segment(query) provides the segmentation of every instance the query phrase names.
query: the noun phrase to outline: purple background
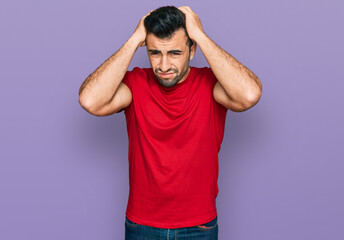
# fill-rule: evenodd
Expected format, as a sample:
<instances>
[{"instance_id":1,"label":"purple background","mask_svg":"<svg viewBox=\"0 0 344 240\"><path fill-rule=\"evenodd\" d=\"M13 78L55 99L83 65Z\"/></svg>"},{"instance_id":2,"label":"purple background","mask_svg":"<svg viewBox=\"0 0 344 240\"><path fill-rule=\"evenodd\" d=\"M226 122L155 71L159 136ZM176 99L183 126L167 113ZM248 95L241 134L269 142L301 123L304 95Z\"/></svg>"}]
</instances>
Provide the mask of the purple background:
<instances>
[{"instance_id":1,"label":"purple background","mask_svg":"<svg viewBox=\"0 0 344 240\"><path fill-rule=\"evenodd\" d=\"M1 110L0 141L0 240L65 240L124 239L124 222L128 193L128 142L124 112L106 117L96 117L83 110L78 102L78 90L85 78L123 45L133 32L140 18L152 9L166 5L189 5L199 15L205 31L215 42L258 75L263 85L262 97L257 105L248 111L240 113L228 111L225 134L220 153L219 194L217 200L219 227L219 239L252 240L305 240L344 239L344 194L343 157L344 153L343 72L344 60L343 1L278 1L274 0L218 1L80 1L3 1L0 9L1 39L0 50L1 72L0 103ZM140 47L130 66L150 67L145 49ZM190 65L203 67L207 63L198 47L196 56Z\"/></svg>"}]
</instances>

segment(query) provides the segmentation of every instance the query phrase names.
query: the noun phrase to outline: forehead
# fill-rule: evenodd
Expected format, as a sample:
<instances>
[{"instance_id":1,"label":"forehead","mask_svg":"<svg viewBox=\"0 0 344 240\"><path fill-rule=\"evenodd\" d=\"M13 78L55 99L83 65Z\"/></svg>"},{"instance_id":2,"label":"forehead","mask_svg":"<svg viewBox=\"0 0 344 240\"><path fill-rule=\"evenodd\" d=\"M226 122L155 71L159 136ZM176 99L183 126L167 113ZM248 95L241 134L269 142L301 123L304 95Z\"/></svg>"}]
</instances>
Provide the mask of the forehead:
<instances>
[{"instance_id":1,"label":"forehead","mask_svg":"<svg viewBox=\"0 0 344 240\"><path fill-rule=\"evenodd\" d=\"M187 37L185 33L185 30L181 28L176 31L171 37L167 39L163 39L159 38L152 34L147 34L146 40L147 48L148 49L153 49L162 50L167 49L165 50L172 49L183 49L187 48Z\"/></svg>"}]
</instances>

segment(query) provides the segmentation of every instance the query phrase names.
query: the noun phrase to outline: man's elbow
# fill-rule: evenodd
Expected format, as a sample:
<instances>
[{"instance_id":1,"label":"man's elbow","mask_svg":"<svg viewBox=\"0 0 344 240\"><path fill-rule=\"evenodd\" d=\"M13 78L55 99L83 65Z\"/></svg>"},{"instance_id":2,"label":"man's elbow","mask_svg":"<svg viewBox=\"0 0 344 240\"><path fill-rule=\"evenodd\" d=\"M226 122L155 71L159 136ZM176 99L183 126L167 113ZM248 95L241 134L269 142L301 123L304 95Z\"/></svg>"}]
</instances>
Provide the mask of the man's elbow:
<instances>
[{"instance_id":1,"label":"man's elbow","mask_svg":"<svg viewBox=\"0 0 344 240\"><path fill-rule=\"evenodd\" d=\"M260 88L258 89L254 91L253 91L249 94L248 95L246 99L246 101L243 105L243 109L246 110L253 107L254 106L258 103L260 99L262 94L262 90Z\"/></svg>"},{"instance_id":2,"label":"man's elbow","mask_svg":"<svg viewBox=\"0 0 344 240\"><path fill-rule=\"evenodd\" d=\"M81 107L89 113L93 115L98 116L96 113L96 111L94 109L93 105L91 105L90 101L89 101L85 99L81 99L83 98L79 97L79 103Z\"/></svg>"},{"instance_id":3,"label":"man's elbow","mask_svg":"<svg viewBox=\"0 0 344 240\"><path fill-rule=\"evenodd\" d=\"M260 88L258 88L254 91L253 91L248 95L247 100L247 104L249 108L250 108L257 104L259 101L262 95L262 89Z\"/></svg>"}]
</instances>

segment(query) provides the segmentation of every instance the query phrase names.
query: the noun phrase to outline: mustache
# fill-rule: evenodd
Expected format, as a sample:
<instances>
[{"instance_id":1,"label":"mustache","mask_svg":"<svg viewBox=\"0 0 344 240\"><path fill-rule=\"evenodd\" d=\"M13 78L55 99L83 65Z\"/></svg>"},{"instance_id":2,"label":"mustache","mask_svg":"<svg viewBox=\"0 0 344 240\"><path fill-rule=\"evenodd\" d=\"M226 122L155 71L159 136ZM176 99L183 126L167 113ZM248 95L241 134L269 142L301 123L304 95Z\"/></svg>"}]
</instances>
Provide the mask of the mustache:
<instances>
[{"instance_id":1,"label":"mustache","mask_svg":"<svg viewBox=\"0 0 344 240\"><path fill-rule=\"evenodd\" d=\"M166 71L162 71L160 68L156 68L155 71L157 73L176 73L179 71L175 69L173 69L171 68Z\"/></svg>"}]
</instances>

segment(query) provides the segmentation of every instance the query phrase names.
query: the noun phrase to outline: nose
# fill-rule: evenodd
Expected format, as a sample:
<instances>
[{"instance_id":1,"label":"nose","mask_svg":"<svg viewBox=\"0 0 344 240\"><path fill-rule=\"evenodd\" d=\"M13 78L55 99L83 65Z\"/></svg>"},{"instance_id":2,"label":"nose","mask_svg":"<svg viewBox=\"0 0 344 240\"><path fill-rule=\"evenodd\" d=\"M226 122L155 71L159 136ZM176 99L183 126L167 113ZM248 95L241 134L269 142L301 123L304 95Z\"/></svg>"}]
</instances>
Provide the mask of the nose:
<instances>
[{"instance_id":1,"label":"nose","mask_svg":"<svg viewBox=\"0 0 344 240\"><path fill-rule=\"evenodd\" d=\"M160 67L161 71L165 72L171 68L169 61L167 57L168 56L162 56L161 60L159 66L160 64Z\"/></svg>"}]
</instances>

